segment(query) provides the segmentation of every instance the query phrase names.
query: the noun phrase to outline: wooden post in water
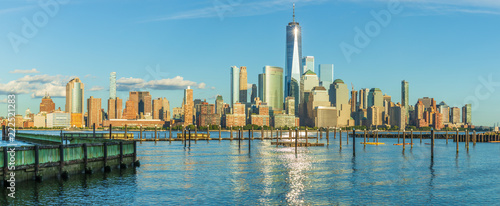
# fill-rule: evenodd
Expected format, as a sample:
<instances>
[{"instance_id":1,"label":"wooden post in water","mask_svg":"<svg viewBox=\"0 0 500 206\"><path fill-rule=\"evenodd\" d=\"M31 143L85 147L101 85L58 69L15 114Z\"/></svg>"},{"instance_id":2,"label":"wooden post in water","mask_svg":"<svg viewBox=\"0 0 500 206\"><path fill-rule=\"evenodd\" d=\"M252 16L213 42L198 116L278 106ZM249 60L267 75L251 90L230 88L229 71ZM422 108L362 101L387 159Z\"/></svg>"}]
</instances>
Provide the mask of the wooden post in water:
<instances>
[{"instance_id":1,"label":"wooden post in water","mask_svg":"<svg viewBox=\"0 0 500 206\"><path fill-rule=\"evenodd\" d=\"M446 144L448 144L448 131L446 131L446 138L445 136L446 140Z\"/></svg>"},{"instance_id":2,"label":"wooden post in water","mask_svg":"<svg viewBox=\"0 0 500 206\"><path fill-rule=\"evenodd\" d=\"M355 130L354 127L352 132L353 138L353 156L355 156L355 144L356 146L355 140L356 136L355 138L356 133L355 135Z\"/></svg>"},{"instance_id":3,"label":"wooden post in water","mask_svg":"<svg viewBox=\"0 0 500 206\"><path fill-rule=\"evenodd\" d=\"M378 144L378 128L376 131L376 141Z\"/></svg>"},{"instance_id":4,"label":"wooden post in water","mask_svg":"<svg viewBox=\"0 0 500 206\"><path fill-rule=\"evenodd\" d=\"M466 130L466 148L468 153L469 149L469 142L470 144L469 138L470 140L469 132L470 131Z\"/></svg>"},{"instance_id":5,"label":"wooden post in water","mask_svg":"<svg viewBox=\"0 0 500 206\"><path fill-rule=\"evenodd\" d=\"M337 132L337 128L334 128L334 139L336 139Z\"/></svg>"},{"instance_id":6,"label":"wooden post in water","mask_svg":"<svg viewBox=\"0 0 500 206\"><path fill-rule=\"evenodd\" d=\"M455 135L456 143L456 151L458 154L459 150L459 131L457 128L456 133L456 137Z\"/></svg>"},{"instance_id":7,"label":"wooden post in water","mask_svg":"<svg viewBox=\"0 0 500 206\"><path fill-rule=\"evenodd\" d=\"M399 130L397 135L398 141L398 145L400 142L400 132Z\"/></svg>"},{"instance_id":8,"label":"wooden post in water","mask_svg":"<svg viewBox=\"0 0 500 206\"><path fill-rule=\"evenodd\" d=\"M349 143L349 131L346 127L346 134L347 134L346 139L347 141L346 140L346 145L350 144Z\"/></svg>"},{"instance_id":9,"label":"wooden post in water","mask_svg":"<svg viewBox=\"0 0 500 206\"><path fill-rule=\"evenodd\" d=\"M364 129L364 148L366 145L366 137L367 133L366 135L366 129Z\"/></svg>"},{"instance_id":10,"label":"wooden post in water","mask_svg":"<svg viewBox=\"0 0 500 206\"><path fill-rule=\"evenodd\" d=\"M264 138L264 125L262 125L261 128L261 140L265 139Z\"/></svg>"},{"instance_id":11,"label":"wooden post in water","mask_svg":"<svg viewBox=\"0 0 500 206\"><path fill-rule=\"evenodd\" d=\"M296 127L295 136L295 153L297 156L297 152L298 140L298 130Z\"/></svg>"},{"instance_id":12,"label":"wooden post in water","mask_svg":"<svg viewBox=\"0 0 500 206\"><path fill-rule=\"evenodd\" d=\"M434 140L435 136L434 135L434 131L432 127L431 130L431 159L433 159L434 155Z\"/></svg>"},{"instance_id":13,"label":"wooden post in water","mask_svg":"<svg viewBox=\"0 0 500 206\"><path fill-rule=\"evenodd\" d=\"M306 144L306 148L308 145L308 130L306 126L305 130L305 134Z\"/></svg>"},{"instance_id":14,"label":"wooden post in water","mask_svg":"<svg viewBox=\"0 0 500 206\"><path fill-rule=\"evenodd\" d=\"M327 127L326 130L326 145L330 145L330 127Z\"/></svg>"},{"instance_id":15,"label":"wooden post in water","mask_svg":"<svg viewBox=\"0 0 500 206\"><path fill-rule=\"evenodd\" d=\"M170 142L172 138L172 126L173 125L169 124L169 138Z\"/></svg>"},{"instance_id":16,"label":"wooden post in water","mask_svg":"<svg viewBox=\"0 0 500 206\"><path fill-rule=\"evenodd\" d=\"M155 135L154 133L155 137L154 135L154 141L158 140L157 139L157 127L155 124Z\"/></svg>"},{"instance_id":17,"label":"wooden post in water","mask_svg":"<svg viewBox=\"0 0 500 206\"><path fill-rule=\"evenodd\" d=\"M208 143L211 138L210 137L210 127L211 126L207 125L207 141Z\"/></svg>"},{"instance_id":18,"label":"wooden post in water","mask_svg":"<svg viewBox=\"0 0 500 206\"><path fill-rule=\"evenodd\" d=\"M231 127L230 125L230 139L232 142L233 138L232 125Z\"/></svg>"},{"instance_id":19,"label":"wooden post in water","mask_svg":"<svg viewBox=\"0 0 500 206\"><path fill-rule=\"evenodd\" d=\"M240 150L241 148L241 128L239 128L238 131L238 144Z\"/></svg>"},{"instance_id":20,"label":"wooden post in water","mask_svg":"<svg viewBox=\"0 0 500 206\"><path fill-rule=\"evenodd\" d=\"M140 125L140 136L139 137L142 142L143 137L142 130L142 125Z\"/></svg>"},{"instance_id":21,"label":"wooden post in water","mask_svg":"<svg viewBox=\"0 0 500 206\"><path fill-rule=\"evenodd\" d=\"M403 130L403 152L405 149L405 130Z\"/></svg>"},{"instance_id":22,"label":"wooden post in water","mask_svg":"<svg viewBox=\"0 0 500 206\"><path fill-rule=\"evenodd\" d=\"M181 139L184 143L184 148L186 148L187 144L187 138L186 136L187 132L185 127L182 127L181 133L182 135L182 139Z\"/></svg>"},{"instance_id":23,"label":"wooden post in water","mask_svg":"<svg viewBox=\"0 0 500 206\"><path fill-rule=\"evenodd\" d=\"M276 140L276 147L278 147L278 142L279 144L278 139L279 141L278 135L279 131L280 130L276 129L276 135L277 133Z\"/></svg>"},{"instance_id":24,"label":"wooden post in water","mask_svg":"<svg viewBox=\"0 0 500 206\"><path fill-rule=\"evenodd\" d=\"M109 127L109 139L113 138L112 137L112 124L110 124ZM61 129L61 133L62 135L62 131Z\"/></svg>"},{"instance_id":25,"label":"wooden post in water","mask_svg":"<svg viewBox=\"0 0 500 206\"><path fill-rule=\"evenodd\" d=\"M339 144L341 150L342 148L342 128L340 128L339 133Z\"/></svg>"},{"instance_id":26,"label":"wooden post in water","mask_svg":"<svg viewBox=\"0 0 500 206\"><path fill-rule=\"evenodd\" d=\"M125 131L124 135L125 139L128 139L127 130L127 124L125 124Z\"/></svg>"},{"instance_id":27,"label":"wooden post in water","mask_svg":"<svg viewBox=\"0 0 500 206\"><path fill-rule=\"evenodd\" d=\"M320 133L320 139L322 139L322 128L318 128L318 129Z\"/></svg>"},{"instance_id":28,"label":"wooden post in water","mask_svg":"<svg viewBox=\"0 0 500 206\"><path fill-rule=\"evenodd\" d=\"M473 146L475 146L476 145L477 137L476 131L474 129L473 138Z\"/></svg>"},{"instance_id":29,"label":"wooden post in water","mask_svg":"<svg viewBox=\"0 0 500 206\"><path fill-rule=\"evenodd\" d=\"M195 143L196 143L198 138L197 134L197 130L198 128L196 125L195 127Z\"/></svg>"},{"instance_id":30,"label":"wooden post in water","mask_svg":"<svg viewBox=\"0 0 500 206\"><path fill-rule=\"evenodd\" d=\"M254 139L254 134L253 125L251 125L251 138Z\"/></svg>"},{"instance_id":31,"label":"wooden post in water","mask_svg":"<svg viewBox=\"0 0 500 206\"><path fill-rule=\"evenodd\" d=\"M422 142L422 131L420 131L420 145Z\"/></svg>"},{"instance_id":32,"label":"wooden post in water","mask_svg":"<svg viewBox=\"0 0 500 206\"><path fill-rule=\"evenodd\" d=\"M413 129L411 129L411 149L413 146Z\"/></svg>"},{"instance_id":33,"label":"wooden post in water","mask_svg":"<svg viewBox=\"0 0 500 206\"><path fill-rule=\"evenodd\" d=\"M189 145L189 149L191 145L191 136L190 127L188 127L188 131Z\"/></svg>"},{"instance_id":34,"label":"wooden post in water","mask_svg":"<svg viewBox=\"0 0 500 206\"><path fill-rule=\"evenodd\" d=\"M292 130L293 129L289 128L289 139L292 139L293 135L292 134Z\"/></svg>"},{"instance_id":35,"label":"wooden post in water","mask_svg":"<svg viewBox=\"0 0 500 206\"><path fill-rule=\"evenodd\" d=\"M93 123L93 138L96 138L95 129L95 123Z\"/></svg>"},{"instance_id":36,"label":"wooden post in water","mask_svg":"<svg viewBox=\"0 0 500 206\"><path fill-rule=\"evenodd\" d=\"M221 134L221 125L219 125L219 141L223 140L222 139Z\"/></svg>"},{"instance_id":37,"label":"wooden post in water","mask_svg":"<svg viewBox=\"0 0 500 206\"><path fill-rule=\"evenodd\" d=\"M249 128L248 141L248 147L250 153L251 147L251 141L250 134L251 130Z\"/></svg>"}]
</instances>

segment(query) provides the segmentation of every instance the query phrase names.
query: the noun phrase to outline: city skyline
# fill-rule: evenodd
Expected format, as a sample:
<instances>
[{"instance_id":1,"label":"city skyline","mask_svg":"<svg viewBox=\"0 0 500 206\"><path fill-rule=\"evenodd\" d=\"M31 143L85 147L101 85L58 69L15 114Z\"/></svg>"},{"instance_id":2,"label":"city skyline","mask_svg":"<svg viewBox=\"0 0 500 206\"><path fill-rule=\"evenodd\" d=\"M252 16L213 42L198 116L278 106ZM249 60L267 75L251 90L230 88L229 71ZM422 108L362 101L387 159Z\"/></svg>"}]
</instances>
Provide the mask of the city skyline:
<instances>
[{"instance_id":1,"label":"city skyline","mask_svg":"<svg viewBox=\"0 0 500 206\"><path fill-rule=\"evenodd\" d=\"M318 17L311 12L311 8L318 8L317 5L305 3L301 5L297 4L298 19L301 23L304 34L302 39L305 51L304 56L314 56L316 67L320 64L335 64L335 79L340 78L348 83L353 83L357 89L362 88L381 88L383 92L393 96L393 100L399 99L401 80L406 79L410 84L409 105L414 105L418 99L426 96L433 97L439 102L443 101L452 107L461 107L465 104L468 97L479 99L474 89L483 84L482 93L489 93L488 99L480 99L478 109L473 103L473 123L477 125L484 125L489 126L499 121L495 119L500 110L494 106L500 96L495 94L497 86L493 87L493 91L485 88L484 82L497 82L494 67L496 60L488 60L491 69L477 68L474 75L465 75L460 73L468 73L465 68L472 68L469 62L457 67L458 62L450 61L458 55L451 51L445 56L448 62L431 66L435 76L424 72L431 69L417 69L413 64L413 60L393 65L391 61L384 62L374 58L364 63L360 63L359 59L366 53L371 53L378 49L387 51L387 55L375 55L395 58L390 49L403 49L392 44L388 44L386 50L383 44L375 46L375 40L383 42L387 38L395 38L389 33L393 25L388 26L380 36L375 38L369 47L359 55L354 55L351 63L346 64L342 54L330 55L335 57L325 58L325 49L312 49L317 47L311 39L319 38L316 33L324 29L311 21ZM30 48L22 47L22 49L5 63L0 64L6 71L10 72L0 79L0 84L6 88L14 88L20 93L19 98L18 113L22 113L25 109L30 108L33 112L37 112L38 105L46 91L52 97L57 107L65 108L61 92L57 90L66 84L68 79L76 76L82 78L85 85L85 100L91 96L105 100L109 98L107 81L109 72L117 71L117 95L126 103L128 91L135 91L133 87L146 86L142 91L150 91L153 97L166 97L174 107L182 105L176 98L188 86L195 88L194 98L203 99L212 102L217 94L221 94L228 104L229 96L227 77L221 83L211 80L215 74L201 75L194 75L184 69L170 70L171 64L160 61L149 63L144 63L140 66L134 60L133 67L125 66L123 71L102 61L104 67L110 69L102 69L96 64L84 64L88 69L78 66L74 69L65 69L64 65L73 62L79 62L74 59L58 64L32 57L28 58L30 63L15 63L16 59L27 55L32 56ZM285 64L278 53L284 53L283 25L290 21L290 10L255 16L252 18L262 18L271 15L280 21L280 25L270 23L274 28L271 35L279 37L276 46L272 44L274 54L249 62L253 57L236 58L230 60L226 59L217 59L218 64L226 65L216 69L214 73L226 74L230 64L246 65L248 70L248 84L256 84L258 75L264 65L271 65L284 68ZM372 76L370 64L380 67L391 67L390 74ZM492 14L454 14L453 18L463 18L467 17L483 19L488 19ZM46 37L41 33L27 45L37 47ZM326 41L346 42L353 41L346 38L331 36ZM364 18L360 18L352 22L368 22L372 20L369 10ZM235 17L227 16L223 22L241 20L245 21L246 17ZM159 74L168 73L163 79L157 79L149 73ZM444 74L460 83L451 84L455 81L441 79ZM38 83L42 86L35 86L30 91L25 85ZM1 50L9 57L11 52L8 47ZM351 23L351 27L364 25L364 23ZM345 34L354 36L352 30L346 30ZM328 49L339 50L338 46L334 45ZM46 27L40 30L50 32L50 28ZM361 71L350 71L361 66ZM376 4L381 10L386 6ZM205 21L196 19L180 21ZM103 107L106 111L107 105L103 100ZM55 81L63 82L61 84L51 84ZM412 17L404 16L397 16L403 19ZM53 58L47 58L51 61L59 61ZM2 90L2 95L10 92ZM381 73L388 70L378 69ZM0 116L6 116L3 110ZM23 15L30 15L27 10ZM127 63L132 60L121 60ZM347 5L363 7L363 5ZM433 62L441 62L435 58ZM365 78L363 74L373 78ZM60 12L59 16L66 15ZM410 69L401 69L408 66ZM14 15L6 13L1 15ZM469 41L470 44L477 41ZM417 73L409 75L413 71ZM395 22L397 28L399 23ZM212 63L211 68L215 68ZM445 68L441 70L435 68ZM171 81L161 81L166 79Z\"/></svg>"}]
</instances>

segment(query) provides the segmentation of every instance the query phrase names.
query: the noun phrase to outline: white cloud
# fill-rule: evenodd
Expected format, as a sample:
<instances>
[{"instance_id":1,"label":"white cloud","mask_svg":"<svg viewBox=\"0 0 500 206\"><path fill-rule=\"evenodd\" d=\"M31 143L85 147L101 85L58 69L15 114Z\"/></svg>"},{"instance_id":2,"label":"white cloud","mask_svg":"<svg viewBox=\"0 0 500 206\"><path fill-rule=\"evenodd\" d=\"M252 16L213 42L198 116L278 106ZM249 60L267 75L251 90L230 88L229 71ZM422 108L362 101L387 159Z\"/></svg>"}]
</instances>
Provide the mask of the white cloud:
<instances>
[{"instance_id":1,"label":"white cloud","mask_svg":"<svg viewBox=\"0 0 500 206\"><path fill-rule=\"evenodd\" d=\"M30 70L21 70L17 69L9 72L10 73L19 73L23 74L36 73L41 73L35 68L34 68Z\"/></svg>"},{"instance_id":2,"label":"white cloud","mask_svg":"<svg viewBox=\"0 0 500 206\"><path fill-rule=\"evenodd\" d=\"M71 77L64 77L59 75L55 76L45 75L28 75L23 77L16 80L11 81L5 84L0 83L0 94L27 94L31 93L31 98L39 97L43 97L47 91L52 97L65 97L65 85Z\"/></svg>"},{"instance_id":3,"label":"white cloud","mask_svg":"<svg viewBox=\"0 0 500 206\"><path fill-rule=\"evenodd\" d=\"M147 82L140 78L135 78L131 77L127 78L120 78L117 82L117 90L122 91L127 91L139 89L167 90L181 90L185 89L189 86L191 87L195 87L199 89L204 89L207 85L204 83L197 83L192 81L186 80L180 76L176 76L176 77L168 79L151 80Z\"/></svg>"},{"instance_id":4,"label":"white cloud","mask_svg":"<svg viewBox=\"0 0 500 206\"><path fill-rule=\"evenodd\" d=\"M100 91L104 89L104 87L99 86L95 86L93 87L88 91Z\"/></svg>"},{"instance_id":5,"label":"white cloud","mask_svg":"<svg viewBox=\"0 0 500 206\"><path fill-rule=\"evenodd\" d=\"M7 103L7 98L3 99L0 99L0 104L4 104Z\"/></svg>"}]
</instances>

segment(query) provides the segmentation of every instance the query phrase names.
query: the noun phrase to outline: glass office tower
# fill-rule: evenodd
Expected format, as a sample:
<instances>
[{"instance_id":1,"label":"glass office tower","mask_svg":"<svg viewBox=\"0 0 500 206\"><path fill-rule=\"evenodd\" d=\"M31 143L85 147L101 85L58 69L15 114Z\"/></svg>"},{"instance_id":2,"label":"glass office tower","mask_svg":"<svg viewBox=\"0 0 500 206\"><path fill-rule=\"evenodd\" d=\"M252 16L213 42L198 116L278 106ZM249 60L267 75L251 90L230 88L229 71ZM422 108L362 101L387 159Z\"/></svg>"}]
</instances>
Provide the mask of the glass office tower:
<instances>
[{"instance_id":1,"label":"glass office tower","mask_svg":"<svg viewBox=\"0 0 500 206\"><path fill-rule=\"evenodd\" d=\"M296 114L298 114L298 104L300 101L300 84L299 86L302 68L301 63L302 56L301 37L301 28L298 22L295 22L295 4L294 6L293 17L293 21L288 24L286 28L286 57L285 68L286 72L285 77L285 83L284 87L285 91L285 96L292 96L295 98L295 102Z\"/></svg>"}]
</instances>

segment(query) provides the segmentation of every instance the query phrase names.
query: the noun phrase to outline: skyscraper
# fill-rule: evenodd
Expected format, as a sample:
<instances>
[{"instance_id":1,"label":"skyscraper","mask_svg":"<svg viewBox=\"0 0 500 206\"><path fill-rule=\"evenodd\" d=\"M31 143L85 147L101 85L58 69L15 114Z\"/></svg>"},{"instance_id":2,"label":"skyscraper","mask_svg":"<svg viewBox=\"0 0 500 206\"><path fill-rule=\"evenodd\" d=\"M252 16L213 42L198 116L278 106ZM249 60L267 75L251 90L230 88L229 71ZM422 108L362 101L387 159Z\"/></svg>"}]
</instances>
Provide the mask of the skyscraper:
<instances>
[{"instance_id":1,"label":"skyscraper","mask_svg":"<svg viewBox=\"0 0 500 206\"><path fill-rule=\"evenodd\" d=\"M50 113L54 111L55 111L55 104L52 100L50 96L47 94L42 98L42 102L40 104L40 112Z\"/></svg>"},{"instance_id":2,"label":"skyscraper","mask_svg":"<svg viewBox=\"0 0 500 206\"><path fill-rule=\"evenodd\" d=\"M460 123L460 109L457 107L453 107L452 109L451 107L450 116L450 121L455 124L458 123Z\"/></svg>"},{"instance_id":3,"label":"skyscraper","mask_svg":"<svg viewBox=\"0 0 500 206\"><path fill-rule=\"evenodd\" d=\"M152 111L153 113L152 118L155 119L159 119L163 121L170 121L170 108L169 101L165 98L156 98L158 99L154 99L153 102L152 107L153 107Z\"/></svg>"},{"instance_id":4,"label":"skyscraper","mask_svg":"<svg viewBox=\"0 0 500 206\"><path fill-rule=\"evenodd\" d=\"M442 119L443 123L448 123L450 119L450 107L443 101L440 103L439 103L437 107L438 107L438 111L442 114Z\"/></svg>"},{"instance_id":5,"label":"skyscraper","mask_svg":"<svg viewBox=\"0 0 500 206\"><path fill-rule=\"evenodd\" d=\"M407 81L403 80L401 84L401 106L403 106L408 112L409 100L409 83Z\"/></svg>"},{"instance_id":6,"label":"skyscraper","mask_svg":"<svg viewBox=\"0 0 500 206\"><path fill-rule=\"evenodd\" d=\"M313 72L309 70L302 74L300 85L301 83L300 89L301 89L300 93L300 97L301 101L299 102L298 113L300 117L304 117L307 116L307 105L309 96L314 87L320 86L319 85L319 79L317 75ZM304 123L301 124L305 124L306 119L304 118L299 119Z\"/></svg>"},{"instance_id":7,"label":"skyscraper","mask_svg":"<svg viewBox=\"0 0 500 206\"><path fill-rule=\"evenodd\" d=\"M377 107L383 108L384 107L383 100L383 95L380 89L378 88L371 88L368 94L368 107L375 106L379 106Z\"/></svg>"},{"instance_id":8,"label":"skyscraper","mask_svg":"<svg viewBox=\"0 0 500 206\"><path fill-rule=\"evenodd\" d=\"M116 97L116 72L111 72L110 75L110 86L109 91L110 93L109 92L110 99L115 99Z\"/></svg>"},{"instance_id":9,"label":"skyscraper","mask_svg":"<svg viewBox=\"0 0 500 206\"><path fill-rule=\"evenodd\" d=\"M293 7L293 21L289 23L286 27L286 57L285 68L286 72L285 77L285 96L292 96L295 98L296 106L300 101L300 93L299 95L300 87L301 67L302 48L301 45L301 28L298 22L295 22L295 4Z\"/></svg>"},{"instance_id":10,"label":"skyscraper","mask_svg":"<svg viewBox=\"0 0 500 206\"><path fill-rule=\"evenodd\" d=\"M243 67L240 67L239 80L239 101L242 103L246 103L247 101L247 69L245 66L241 66Z\"/></svg>"},{"instance_id":11,"label":"skyscraper","mask_svg":"<svg viewBox=\"0 0 500 206\"><path fill-rule=\"evenodd\" d=\"M221 95L217 95L215 102L215 105L216 113L219 114L219 118L220 117L224 114L223 105L224 104L223 101L223 97Z\"/></svg>"},{"instance_id":12,"label":"skyscraper","mask_svg":"<svg viewBox=\"0 0 500 206\"><path fill-rule=\"evenodd\" d=\"M462 107L462 122L465 124L471 124L471 104L466 104L466 105Z\"/></svg>"},{"instance_id":13,"label":"skyscraper","mask_svg":"<svg viewBox=\"0 0 500 206\"><path fill-rule=\"evenodd\" d=\"M148 116L152 115L152 98L149 92L145 91L133 91L129 92L129 100L133 101L138 105L136 106L139 118L143 118L144 116Z\"/></svg>"},{"instance_id":14,"label":"skyscraper","mask_svg":"<svg viewBox=\"0 0 500 206\"><path fill-rule=\"evenodd\" d=\"M309 70L313 72L314 72L314 56L306 56L302 58L302 69L301 74L303 74Z\"/></svg>"},{"instance_id":15,"label":"skyscraper","mask_svg":"<svg viewBox=\"0 0 500 206\"><path fill-rule=\"evenodd\" d=\"M324 87L328 90L329 90L330 86L330 84L332 84L334 80L334 65L332 64L320 64L319 67L319 73L320 85Z\"/></svg>"},{"instance_id":16,"label":"skyscraper","mask_svg":"<svg viewBox=\"0 0 500 206\"><path fill-rule=\"evenodd\" d=\"M263 69L264 74L259 74L259 87L258 85L259 93L259 97L262 101L267 103L273 110L282 110L284 101L283 100L284 97L283 92L283 69L279 67L265 66Z\"/></svg>"},{"instance_id":17,"label":"skyscraper","mask_svg":"<svg viewBox=\"0 0 500 206\"><path fill-rule=\"evenodd\" d=\"M251 103L255 103L255 99L258 95L257 86L256 84L252 84L251 97L250 101Z\"/></svg>"},{"instance_id":18,"label":"skyscraper","mask_svg":"<svg viewBox=\"0 0 500 206\"><path fill-rule=\"evenodd\" d=\"M368 109L368 99L369 89L365 88L359 91L359 108L362 109Z\"/></svg>"},{"instance_id":19,"label":"skyscraper","mask_svg":"<svg viewBox=\"0 0 500 206\"><path fill-rule=\"evenodd\" d=\"M84 126L84 85L79 78L74 78L67 83L66 88L66 99L65 112L71 114L71 120L70 122L71 126L80 127Z\"/></svg>"},{"instance_id":20,"label":"skyscraper","mask_svg":"<svg viewBox=\"0 0 500 206\"><path fill-rule=\"evenodd\" d=\"M87 107L88 111L87 123L87 127L93 127L94 122L96 127L100 127L101 123L102 125L101 98L93 98L93 96L91 96L91 97L87 99Z\"/></svg>"},{"instance_id":21,"label":"skyscraper","mask_svg":"<svg viewBox=\"0 0 500 206\"><path fill-rule=\"evenodd\" d=\"M192 125L193 123L193 117L194 113L193 112L194 108L193 95L193 91L188 85L188 88L184 90L184 126Z\"/></svg>"},{"instance_id":22,"label":"skyscraper","mask_svg":"<svg viewBox=\"0 0 500 206\"><path fill-rule=\"evenodd\" d=\"M108 99L108 119L120 119L122 118L123 104L122 99L121 99L117 97L113 99Z\"/></svg>"},{"instance_id":23,"label":"skyscraper","mask_svg":"<svg viewBox=\"0 0 500 206\"><path fill-rule=\"evenodd\" d=\"M238 67L234 66L232 66L231 69L230 79L231 79L230 83L231 93L231 107L233 107L233 104L239 102L239 96L240 78L240 70Z\"/></svg>"},{"instance_id":24,"label":"skyscraper","mask_svg":"<svg viewBox=\"0 0 500 206\"><path fill-rule=\"evenodd\" d=\"M333 107L340 107L341 103L347 105L349 102L349 91L346 84L340 79L336 79L333 84L330 85L329 95L329 99Z\"/></svg>"}]
</instances>

